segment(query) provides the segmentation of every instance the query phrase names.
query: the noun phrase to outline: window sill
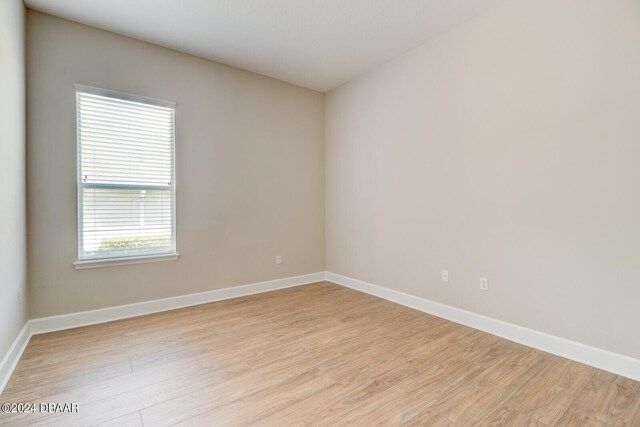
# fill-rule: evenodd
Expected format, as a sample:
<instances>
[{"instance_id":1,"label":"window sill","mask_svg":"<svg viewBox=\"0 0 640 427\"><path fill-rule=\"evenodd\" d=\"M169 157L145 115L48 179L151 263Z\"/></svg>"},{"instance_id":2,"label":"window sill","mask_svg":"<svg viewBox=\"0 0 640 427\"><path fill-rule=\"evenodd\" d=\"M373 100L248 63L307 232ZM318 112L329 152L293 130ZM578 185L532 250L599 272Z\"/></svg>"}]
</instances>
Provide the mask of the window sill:
<instances>
[{"instance_id":1,"label":"window sill","mask_svg":"<svg viewBox=\"0 0 640 427\"><path fill-rule=\"evenodd\" d=\"M143 256L138 256L122 258L99 259L91 260L79 260L73 263L76 270L106 267L119 266L125 265L147 263L167 261L173 261L178 259L180 255L176 252L171 254L166 254Z\"/></svg>"}]
</instances>

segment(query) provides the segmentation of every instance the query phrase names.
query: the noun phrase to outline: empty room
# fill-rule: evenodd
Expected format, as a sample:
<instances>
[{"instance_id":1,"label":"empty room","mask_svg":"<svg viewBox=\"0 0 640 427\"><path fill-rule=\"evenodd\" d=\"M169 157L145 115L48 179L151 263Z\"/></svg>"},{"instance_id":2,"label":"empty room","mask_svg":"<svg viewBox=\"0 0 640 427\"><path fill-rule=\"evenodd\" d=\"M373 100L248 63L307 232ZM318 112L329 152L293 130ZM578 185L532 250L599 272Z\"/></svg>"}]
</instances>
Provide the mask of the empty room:
<instances>
[{"instance_id":1,"label":"empty room","mask_svg":"<svg viewBox=\"0 0 640 427\"><path fill-rule=\"evenodd\" d=\"M640 0L0 0L0 241L0 426L579 426L640 426Z\"/></svg>"}]
</instances>

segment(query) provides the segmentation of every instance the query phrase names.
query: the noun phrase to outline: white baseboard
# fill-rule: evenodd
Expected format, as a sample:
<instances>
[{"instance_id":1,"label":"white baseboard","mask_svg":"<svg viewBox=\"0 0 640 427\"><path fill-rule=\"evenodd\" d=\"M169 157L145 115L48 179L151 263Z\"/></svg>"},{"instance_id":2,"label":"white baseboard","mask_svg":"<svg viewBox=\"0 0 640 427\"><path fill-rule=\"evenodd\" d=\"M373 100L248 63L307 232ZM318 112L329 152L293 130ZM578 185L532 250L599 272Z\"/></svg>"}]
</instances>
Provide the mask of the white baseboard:
<instances>
[{"instance_id":1,"label":"white baseboard","mask_svg":"<svg viewBox=\"0 0 640 427\"><path fill-rule=\"evenodd\" d=\"M32 319L27 322L0 363L0 395L8 382L32 335L68 329L144 315L233 298L250 295L322 281L325 276L324 271L310 274L279 279L191 294L174 297L100 309L55 316Z\"/></svg>"},{"instance_id":2,"label":"white baseboard","mask_svg":"<svg viewBox=\"0 0 640 427\"><path fill-rule=\"evenodd\" d=\"M9 349L0 363L0 395L1 395L21 357L28 343L31 336L29 326L29 322L27 322L17 336Z\"/></svg>"},{"instance_id":3,"label":"white baseboard","mask_svg":"<svg viewBox=\"0 0 640 427\"><path fill-rule=\"evenodd\" d=\"M635 380L640 382L640 360L541 332L436 302L355 279L328 272L326 272L325 279L331 282L382 298L408 307L446 319L534 348L585 364Z\"/></svg>"},{"instance_id":4,"label":"white baseboard","mask_svg":"<svg viewBox=\"0 0 640 427\"><path fill-rule=\"evenodd\" d=\"M250 284L167 298L94 310L34 319L30 320L31 334L37 334L67 329L101 323L186 307L201 304L255 294L307 284L324 280L324 272L310 274Z\"/></svg>"},{"instance_id":5,"label":"white baseboard","mask_svg":"<svg viewBox=\"0 0 640 427\"><path fill-rule=\"evenodd\" d=\"M319 272L310 274L174 297L70 314L34 319L27 322L0 363L0 395L6 385L32 335L90 325L217 301L297 286L325 280L388 300L427 313L440 317L534 348L636 380L640 382L640 360L558 337L415 296L329 272Z\"/></svg>"}]
</instances>

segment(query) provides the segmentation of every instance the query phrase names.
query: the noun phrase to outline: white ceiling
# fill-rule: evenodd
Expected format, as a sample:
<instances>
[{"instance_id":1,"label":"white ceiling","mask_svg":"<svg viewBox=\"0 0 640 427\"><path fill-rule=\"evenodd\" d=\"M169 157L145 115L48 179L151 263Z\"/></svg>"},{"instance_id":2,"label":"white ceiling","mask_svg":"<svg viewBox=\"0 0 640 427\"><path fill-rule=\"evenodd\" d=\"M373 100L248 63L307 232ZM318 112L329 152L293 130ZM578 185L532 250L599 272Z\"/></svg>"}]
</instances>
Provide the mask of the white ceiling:
<instances>
[{"instance_id":1,"label":"white ceiling","mask_svg":"<svg viewBox=\"0 0 640 427\"><path fill-rule=\"evenodd\" d=\"M30 8L206 58L269 76L319 91L326 92L422 43L431 37L487 9L502 0L25 0L26 5Z\"/></svg>"}]
</instances>

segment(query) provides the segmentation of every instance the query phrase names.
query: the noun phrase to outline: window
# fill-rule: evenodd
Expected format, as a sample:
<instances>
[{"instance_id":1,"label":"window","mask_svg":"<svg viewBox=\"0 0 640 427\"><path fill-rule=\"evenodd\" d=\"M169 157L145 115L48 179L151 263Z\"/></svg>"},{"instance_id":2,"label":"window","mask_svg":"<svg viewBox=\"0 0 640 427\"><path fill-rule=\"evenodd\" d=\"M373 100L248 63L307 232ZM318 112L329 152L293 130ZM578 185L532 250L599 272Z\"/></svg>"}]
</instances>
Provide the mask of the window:
<instances>
[{"instance_id":1,"label":"window","mask_svg":"<svg viewBox=\"0 0 640 427\"><path fill-rule=\"evenodd\" d=\"M176 253L175 212L175 156L174 143L175 103L150 99L76 84L78 164L78 264L89 261L152 256Z\"/></svg>"}]
</instances>

